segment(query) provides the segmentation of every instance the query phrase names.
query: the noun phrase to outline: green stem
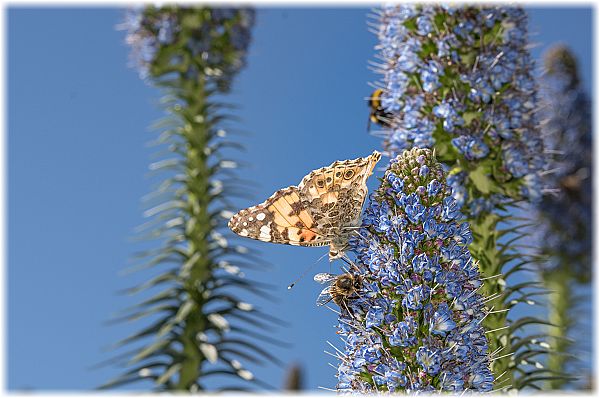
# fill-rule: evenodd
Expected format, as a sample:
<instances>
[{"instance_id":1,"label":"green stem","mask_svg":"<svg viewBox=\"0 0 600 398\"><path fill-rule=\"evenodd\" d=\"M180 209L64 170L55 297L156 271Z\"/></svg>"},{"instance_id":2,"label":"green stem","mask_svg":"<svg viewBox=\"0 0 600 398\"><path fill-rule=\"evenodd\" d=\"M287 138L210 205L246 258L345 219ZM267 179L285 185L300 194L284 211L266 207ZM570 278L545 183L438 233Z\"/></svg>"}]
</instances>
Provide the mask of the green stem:
<instances>
[{"instance_id":1,"label":"green stem","mask_svg":"<svg viewBox=\"0 0 600 398\"><path fill-rule=\"evenodd\" d=\"M484 278L482 292L485 297L497 297L487 302L487 307L494 312L487 315L483 322L484 328L488 330L489 350L490 356L493 352L491 368L495 378L495 389L514 386L514 378L511 361L511 344L508 330L506 329L507 323L508 308L503 295L506 283L502 276L502 269L505 262L498 246L498 225L501 217L493 213L488 213L474 220L469 220L474 238L470 248L472 256L478 260L481 277Z\"/></svg>"},{"instance_id":2,"label":"green stem","mask_svg":"<svg viewBox=\"0 0 600 398\"><path fill-rule=\"evenodd\" d=\"M572 321L569 315L569 310L573 308L573 297L571 289L572 277L569 271L563 268L560 268L542 273L545 285L550 291L548 295L548 319L554 326L548 327L548 333L551 337L554 343L552 352L548 355L547 364L548 368L559 374L565 373L565 366L568 359L567 354L572 343L568 339L567 333L572 325ZM567 381L566 379L550 380L547 384L548 388L554 390L561 389Z\"/></svg>"},{"instance_id":3,"label":"green stem","mask_svg":"<svg viewBox=\"0 0 600 398\"><path fill-rule=\"evenodd\" d=\"M185 236L188 244L188 261L194 257L194 262L189 269L189 274L183 275L184 288L188 295L194 302L194 308L186 319L181 338L183 358L181 367L178 372L177 390L189 391L191 386L201 377L202 367L206 359L199 348L197 337L198 331L206 330L207 322L203 309L205 298L203 294L208 281L212 277L210 256L207 239L211 226L208 210L209 200L209 174L205 156L203 150L206 146L208 139L208 130L205 122L208 116L204 106L207 94L201 81L195 81L192 88L184 91L196 94L185 98L185 110L203 117L193 118L191 122L184 120L183 127L187 150L185 152L187 209L188 217ZM192 83L182 76L182 85Z\"/></svg>"}]
</instances>

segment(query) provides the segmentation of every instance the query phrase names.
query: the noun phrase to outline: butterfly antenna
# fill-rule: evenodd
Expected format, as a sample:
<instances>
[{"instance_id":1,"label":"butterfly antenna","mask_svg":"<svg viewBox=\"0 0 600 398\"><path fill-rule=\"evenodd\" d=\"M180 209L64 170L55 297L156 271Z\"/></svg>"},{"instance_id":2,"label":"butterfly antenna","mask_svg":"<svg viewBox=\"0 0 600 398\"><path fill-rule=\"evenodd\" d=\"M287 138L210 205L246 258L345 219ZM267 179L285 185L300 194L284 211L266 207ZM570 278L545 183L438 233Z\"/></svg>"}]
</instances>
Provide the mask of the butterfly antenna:
<instances>
[{"instance_id":1,"label":"butterfly antenna","mask_svg":"<svg viewBox=\"0 0 600 398\"><path fill-rule=\"evenodd\" d=\"M308 271L309 271L320 261L326 256L329 254L327 253L326 253L319 258L311 265L307 268L305 270L294 282L289 285L288 285L287 289L290 290L294 287L296 283L306 275Z\"/></svg>"}]
</instances>

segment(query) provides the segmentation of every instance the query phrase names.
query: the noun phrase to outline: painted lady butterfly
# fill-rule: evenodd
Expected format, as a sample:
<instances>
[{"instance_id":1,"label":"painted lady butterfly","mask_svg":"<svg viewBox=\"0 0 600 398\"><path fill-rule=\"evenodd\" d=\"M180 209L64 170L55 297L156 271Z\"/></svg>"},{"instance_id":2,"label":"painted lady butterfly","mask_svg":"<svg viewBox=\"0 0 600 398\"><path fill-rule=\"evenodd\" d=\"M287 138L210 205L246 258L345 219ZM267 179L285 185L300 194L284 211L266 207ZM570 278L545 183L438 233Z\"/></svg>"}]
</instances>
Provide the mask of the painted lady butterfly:
<instances>
[{"instance_id":1,"label":"painted lady butterfly","mask_svg":"<svg viewBox=\"0 0 600 398\"><path fill-rule=\"evenodd\" d=\"M370 156L353 160L337 161L330 165L313 171L303 178L298 186L291 186L277 191L263 203L240 211L232 217L228 224L231 230L241 236L268 242L304 246L330 246L329 256L331 260L342 257L347 246L352 227L359 226L362 207L368 192L366 181L381 158L381 154L375 150Z\"/></svg>"}]
</instances>

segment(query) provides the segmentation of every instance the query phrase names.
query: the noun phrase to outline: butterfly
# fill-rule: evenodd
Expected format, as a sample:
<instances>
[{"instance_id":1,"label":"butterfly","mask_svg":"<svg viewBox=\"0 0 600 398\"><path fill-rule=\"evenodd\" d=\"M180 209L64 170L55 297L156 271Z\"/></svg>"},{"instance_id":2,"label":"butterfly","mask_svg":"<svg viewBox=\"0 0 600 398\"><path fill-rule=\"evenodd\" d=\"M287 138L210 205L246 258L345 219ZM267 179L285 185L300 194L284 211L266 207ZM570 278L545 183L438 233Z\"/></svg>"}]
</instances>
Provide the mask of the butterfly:
<instances>
[{"instance_id":1,"label":"butterfly","mask_svg":"<svg viewBox=\"0 0 600 398\"><path fill-rule=\"evenodd\" d=\"M368 192L366 182L381 157L379 152L375 151L369 156L351 160L337 161L328 166L313 171L304 177L298 186L291 186L277 191L264 202L240 211L231 218L228 224L229 228L238 235L267 242L303 246L330 246L329 255L330 261L343 256L352 230L359 225L362 208Z\"/></svg>"},{"instance_id":2,"label":"butterfly","mask_svg":"<svg viewBox=\"0 0 600 398\"><path fill-rule=\"evenodd\" d=\"M340 307L347 301L347 299L362 289L362 277L359 275L354 275L350 273L346 273L338 275L327 273L320 273L314 276L314 280L322 284L327 283L329 284L321 292L317 299L317 305L320 306L327 304L332 300Z\"/></svg>"}]
</instances>

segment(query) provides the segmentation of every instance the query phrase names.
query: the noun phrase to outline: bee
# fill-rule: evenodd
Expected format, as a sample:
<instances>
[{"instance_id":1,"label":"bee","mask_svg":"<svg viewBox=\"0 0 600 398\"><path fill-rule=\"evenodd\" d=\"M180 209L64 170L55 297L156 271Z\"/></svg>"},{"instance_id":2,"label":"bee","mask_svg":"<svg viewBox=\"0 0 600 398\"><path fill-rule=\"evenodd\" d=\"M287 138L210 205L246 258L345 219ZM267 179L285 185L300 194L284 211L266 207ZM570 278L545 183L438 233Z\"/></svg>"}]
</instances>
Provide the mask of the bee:
<instances>
[{"instance_id":1,"label":"bee","mask_svg":"<svg viewBox=\"0 0 600 398\"><path fill-rule=\"evenodd\" d=\"M368 130L370 130L371 123L379 124L379 125L387 128L391 127L391 123L393 118L393 114L385 111L381 104L381 96L383 93L383 89L376 89L372 94L368 101L369 106L371 110L368 123Z\"/></svg>"},{"instance_id":2,"label":"bee","mask_svg":"<svg viewBox=\"0 0 600 398\"><path fill-rule=\"evenodd\" d=\"M362 286L362 278L361 276L348 273L338 275L326 273L320 273L314 276L314 280L322 284L328 283L328 286L323 289L317 299L316 304L319 306L323 306L333 300L335 304L341 307L345 304L348 298L358 292Z\"/></svg>"}]
</instances>

